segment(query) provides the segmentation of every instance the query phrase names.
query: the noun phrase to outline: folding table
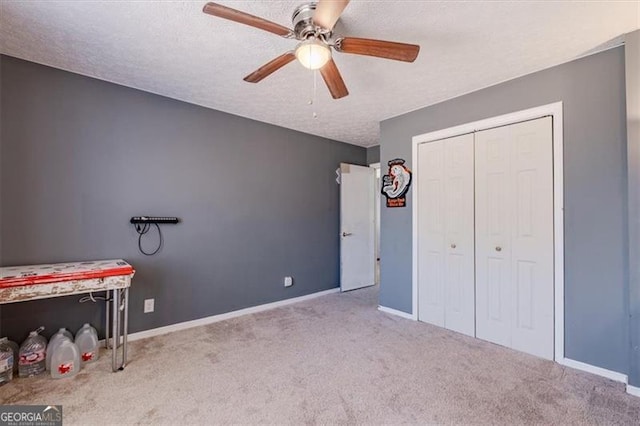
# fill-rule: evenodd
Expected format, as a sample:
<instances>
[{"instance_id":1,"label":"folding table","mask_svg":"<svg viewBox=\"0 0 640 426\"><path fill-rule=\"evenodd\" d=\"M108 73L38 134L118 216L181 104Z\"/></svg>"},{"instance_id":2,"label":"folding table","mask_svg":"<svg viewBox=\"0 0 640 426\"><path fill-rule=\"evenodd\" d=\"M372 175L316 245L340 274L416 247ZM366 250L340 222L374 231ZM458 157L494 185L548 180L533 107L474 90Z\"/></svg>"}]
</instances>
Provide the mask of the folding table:
<instances>
[{"instance_id":1,"label":"folding table","mask_svg":"<svg viewBox=\"0 0 640 426\"><path fill-rule=\"evenodd\" d=\"M7 267L0 268L0 305L4 304L72 295L106 291L106 347L109 348L109 319L111 307L111 330L113 338L112 346L112 371L116 371L124 369L127 357L128 315L128 299L131 280L135 272L132 266L120 259L106 260ZM122 351L122 362L118 365L118 349L121 345Z\"/></svg>"}]
</instances>

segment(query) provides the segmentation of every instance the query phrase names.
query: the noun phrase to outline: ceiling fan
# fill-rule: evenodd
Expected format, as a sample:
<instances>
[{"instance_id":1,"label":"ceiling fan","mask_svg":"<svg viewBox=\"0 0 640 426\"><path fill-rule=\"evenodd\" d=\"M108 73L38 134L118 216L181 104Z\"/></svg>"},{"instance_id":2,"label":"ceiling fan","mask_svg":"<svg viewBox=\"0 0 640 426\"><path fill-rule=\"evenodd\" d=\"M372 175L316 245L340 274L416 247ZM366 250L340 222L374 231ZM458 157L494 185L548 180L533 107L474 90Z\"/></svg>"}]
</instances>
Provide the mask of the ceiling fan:
<instances>
[{"instance_id":1,"label":"ceiling fan","mask_svg":"<svg viewBox=\"0 0 640 426\"><path fill-rule=\"evenodd\" d=\"M202 12L261 29L289 39L297 39L299 43L294 51L287 52L265 64L243 79L248 82L256 83L296 59L306 68L319 70L333 98L338 99L348 95L348 90L332 57L332 49L338 52L371 56L408 62L414 62L419 52L420 46L416 45L379 40L339 36L333 33L334 26L350 0L320 0L316 2L306 3L297 7L292 16L293 30L273 22L215 3L206 3Z\"/></svg>"}]
</instances>

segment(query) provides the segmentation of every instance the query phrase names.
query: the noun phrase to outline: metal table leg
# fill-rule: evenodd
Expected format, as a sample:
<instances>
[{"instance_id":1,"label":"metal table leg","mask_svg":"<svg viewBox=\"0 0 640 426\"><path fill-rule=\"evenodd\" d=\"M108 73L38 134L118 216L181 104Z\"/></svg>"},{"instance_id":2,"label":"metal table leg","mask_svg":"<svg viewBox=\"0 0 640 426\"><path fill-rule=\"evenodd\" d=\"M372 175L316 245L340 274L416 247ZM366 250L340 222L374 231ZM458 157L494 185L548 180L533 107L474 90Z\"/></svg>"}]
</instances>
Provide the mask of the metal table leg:
<instances>
[{"instance_id":1,"label":"metal table leg","mask_svg":"<svg viewBox=\"0 0 640 426\"><path fill-rule=\"evenodd\" d=\"M115 288L112 292L112 329L113 333L112 354L112 371L118 371L117 362L117 354L119 345L120 337L120 315L119 311L120 301L120 290Z\"/></svg>"},{"instance_id":2,"label":"metal table leg","mask_svg":"<svg viewBox=\"0 0 640 426\"><path fill-rule=\"evenodd\" d=\"M111 325L110 324L110 296L111 292L107 290L105 294L105 348L109 349L110 347L110 341L109 334L110 336L109 330Z\"/></svg>"},{"instance_id":3,"label":"metal table leg","mask_svg":"<svg viewBox=\"0 0 640 426\"><path fill-rule=\"evenodd\" d=\"M116 372L125 368L127 359L128 322L128 309L129 287L122 289L116 289L112 290L111 304L112 314L111 312L112 341L111 345L112 355L112 371ZM122 360L119 364L118 355L120 347L122 351ZM122 305L122 314L120 311Z\"/></svg>"},{"instance_id":4,"label":"metal table leg","mask_svg":"<svg viewBox=\"0 0 640 426\"><path fill-rule=\"evenodd\" d=\"M123 370L126 364L127 360L127 349L128 327L128 309L129 289L127 286L124 290L124 317L123 322L124 320L123 329L123 355L122 362L120 370Z\"/></svg>"}]
</instances>

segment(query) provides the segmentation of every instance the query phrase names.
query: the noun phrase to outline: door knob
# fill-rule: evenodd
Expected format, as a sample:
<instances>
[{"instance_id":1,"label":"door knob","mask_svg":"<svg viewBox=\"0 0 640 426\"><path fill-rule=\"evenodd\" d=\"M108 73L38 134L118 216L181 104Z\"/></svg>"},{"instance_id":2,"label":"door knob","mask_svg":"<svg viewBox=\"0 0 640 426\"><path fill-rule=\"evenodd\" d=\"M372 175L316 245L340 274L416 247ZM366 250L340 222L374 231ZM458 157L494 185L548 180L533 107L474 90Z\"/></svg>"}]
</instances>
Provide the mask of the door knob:
<instances>
[{"instance_id":1,"label":"door knob","mask_svg":"<svg viewBox=\"0 0 640 426\"><path fill-rule=\"evenodd\" d=\"M343 232L342 235L344 237L350 236L353 234L348 232Z\"/></svg>"},{"instance_id":2,"label":"door knob","mask_svg":"<svg viewBox=\"0 0 640 426\"><path fill-rule=\"evenodd\" d=\"M503 249L499 246L496 246L495 249L498 253L499 252Z\"/></svg>"},{"instance_id":3,"label":"door knob","mask_svg":"<svg viewBox=\"0 0 640 426\"><path fill-rule=\"evenodd\" d=\"M449 246L453 249L455 249L457 247L455 243L453 243Z\"/></svg>"}]
</instances>

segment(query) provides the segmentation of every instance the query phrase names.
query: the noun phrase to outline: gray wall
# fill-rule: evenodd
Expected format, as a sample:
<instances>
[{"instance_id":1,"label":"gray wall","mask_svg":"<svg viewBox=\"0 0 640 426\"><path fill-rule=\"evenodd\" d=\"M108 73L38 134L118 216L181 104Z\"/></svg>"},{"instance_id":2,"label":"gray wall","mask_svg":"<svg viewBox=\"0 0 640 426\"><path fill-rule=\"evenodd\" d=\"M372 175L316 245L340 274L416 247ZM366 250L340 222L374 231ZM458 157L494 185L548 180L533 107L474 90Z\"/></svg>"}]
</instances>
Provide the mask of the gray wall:
<instances>
[{"instance_id":1,"label":"gray wall","mask_svg":"<svg viewBox=\"0 0 640 426\"><path fill-rule=\"evenodd\" d=\"M624 58L623 47L610 50L529 75L381 122L381 163L396 157L404 158L411 168L411 137L419 134L558 101L564 101L565 263L565 357L616 371L626 373L629 366L628 304L626 299L628 291L626 191L626 134ZM412 258L411 189L407 208L381 209L381 278L380 305L408 312L412 311Z\"/></svg>"},{"instance_id":2,"label":"gray wall","mask_svg":"<svg viewBox=\"0 0 640 426\"><path fill-rule=\"evenodd\" d=\"M339 284L339 188L334 179L339 162L366 164L366 149L281 128L4 56L2 61L1 224L2 265L112 258L124 258L136 268L131 295L131 331L136 331L203 317L334 288ZM43 323L51 334L60 325L76 329L85 321L100 322L104 309L89 304L78 305L75 297L2 306L0 333L20 341L28 331ZM139 214L180 216L183 224L162 226L165 244L158 256L146 257L137 252L137 236L128 218ZM143 314L143 298L155 298L155 313ZM144 241L149 250L157 240L153 231ZM294 276L294 287L284 289L283 277Z\"/></svg>"},{"instance_id":3,"label":"gray wall","mask_svg":"<svg viewBox=\"0 0 640 426\"><path fill-rule=\"evenodd\" d=\"M367 164L371 164L378 163L380 160L380 145L379 145L367 148L366 154L367 160Z\"/></svg>"},{"instance_id":4,"label":"gray wall","mask_svg":"<svg viewBox=\"0 0 640 426\"><path fill-rule=\"evenodd\" d=\"M2 126L2 101L1 103L2 95L2 73L3 55L0 55L0 167L2 163ZM2 237L1 233L2 215L2 178L1 167L0 170L0 266L3 257L2 252ZM0 327L1 325L1 309L2 309L0 304Z\"/></svg>"},{"instance_id":5,"label":"gray wall","mask_svg":"<svg viewBox=\"0 0 640 426\"><path fill-rule=\"evenodd\" d=\"M628 174L628 197L629 237L629 272L630 356L629 383L636 387L640 387L640 29L625 35L625 60L627 131Z\"/></svg>"}]
</instances>

